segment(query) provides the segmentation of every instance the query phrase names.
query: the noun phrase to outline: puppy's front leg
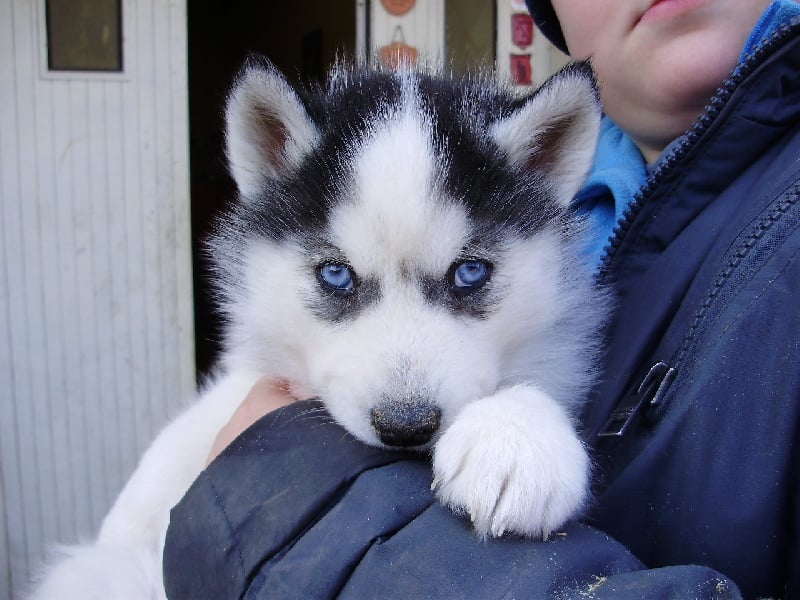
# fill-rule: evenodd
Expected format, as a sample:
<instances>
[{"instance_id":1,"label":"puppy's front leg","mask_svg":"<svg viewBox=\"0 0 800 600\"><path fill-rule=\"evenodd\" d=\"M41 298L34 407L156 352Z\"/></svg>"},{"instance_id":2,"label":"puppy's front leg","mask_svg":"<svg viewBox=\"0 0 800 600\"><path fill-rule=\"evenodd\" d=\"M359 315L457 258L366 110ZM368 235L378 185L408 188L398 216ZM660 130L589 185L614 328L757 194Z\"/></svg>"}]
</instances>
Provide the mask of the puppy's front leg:
<instances>
[{"instance_id":1,"label":"puppy's front leg","mask_svg":"<svg viewBox=\"0 0 800 600\"><path fill-rule=\"evenodd\" d=\"M104 521L95 543L63 548L46 569L30 596L32 600L50 600L54 598L81 598L89 600L114 598L159 599L165 597L161 568L163 540L169 520L169 511L182 496L203 468L214 438L259 377L246 373L233 373L221 377L189 408L162 431L144 455Z\"/></svg>"},{"instance_id":2,"label":"puppy's front leg","mask_svg":"<svg viewBox=\"0 0 800 600\"><path fill-rule=\"evenodd\" d=\"M565 409L542 391L527 385L517 385L471 403L461 411L436 444L433 457L434 483L439 499L457 512L469 514L477 534L499 536L506 533L545 538L580 510L587 497L590 465L587 453L575 430Z\"/></svg>"}]
</instances>

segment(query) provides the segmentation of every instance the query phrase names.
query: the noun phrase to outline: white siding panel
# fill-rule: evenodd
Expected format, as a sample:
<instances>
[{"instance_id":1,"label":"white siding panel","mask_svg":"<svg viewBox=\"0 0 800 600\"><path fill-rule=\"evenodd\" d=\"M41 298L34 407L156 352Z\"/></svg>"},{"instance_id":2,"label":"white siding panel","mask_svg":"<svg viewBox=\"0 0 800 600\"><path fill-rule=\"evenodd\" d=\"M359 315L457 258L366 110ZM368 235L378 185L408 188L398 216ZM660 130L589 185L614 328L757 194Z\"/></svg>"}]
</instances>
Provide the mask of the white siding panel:
<instances>
[{"instance_id":1,"label":"white siding panel","mask_svg":"<svg viewBox=\"0 0 800 600\"><path fill-rule=\"evenodd\" d=\"M194 365L190 247L185 0L124 0L125 75L56 77L42 72L41 31L43 0L0 0L0 122L0 451L0 599L20 595L49 544L90 538L146 446L161 426L194 392Z\"/></svg>"}]
</instances>

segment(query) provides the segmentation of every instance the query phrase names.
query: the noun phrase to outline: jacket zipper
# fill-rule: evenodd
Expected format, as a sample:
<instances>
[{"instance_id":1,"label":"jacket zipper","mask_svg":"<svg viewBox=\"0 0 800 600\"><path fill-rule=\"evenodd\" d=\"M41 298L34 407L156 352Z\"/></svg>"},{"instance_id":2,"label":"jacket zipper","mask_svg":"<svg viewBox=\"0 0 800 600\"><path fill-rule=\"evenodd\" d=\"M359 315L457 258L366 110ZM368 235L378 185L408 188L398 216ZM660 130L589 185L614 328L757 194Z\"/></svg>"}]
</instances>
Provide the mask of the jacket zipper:
<instances>
[{"instance_id":1,"label":"jacket zipper","mask_svg":"<svg viewBox=\"0 0 800 600\"><path fill-rule=\"evenodd\" d=\"M772 54L775 49L800 30L800 19L793 19L790 23L782 25L765 41L760 44L738 64L729 77L716 92L699 117L682 137L680 141L661 162L631 202L616 225L603 252L597 278L600 283L605 283L610 271L611 264L623 239L648 199L661 184L668 174L706 132L743 81Z\"/></svg>"}]
</instances>

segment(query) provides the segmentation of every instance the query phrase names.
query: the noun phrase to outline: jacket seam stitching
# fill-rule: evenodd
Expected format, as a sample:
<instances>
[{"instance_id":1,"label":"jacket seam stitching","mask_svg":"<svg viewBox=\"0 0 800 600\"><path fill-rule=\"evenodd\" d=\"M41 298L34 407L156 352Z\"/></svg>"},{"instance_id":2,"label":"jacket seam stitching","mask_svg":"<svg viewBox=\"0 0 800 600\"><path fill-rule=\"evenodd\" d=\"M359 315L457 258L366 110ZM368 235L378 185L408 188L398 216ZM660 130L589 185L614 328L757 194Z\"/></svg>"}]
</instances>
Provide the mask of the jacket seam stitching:
<instances>
[{"instance_id":1,"label":"jacket seam stitching","mask_svg":"<svg viewBox=\"0 0 800 600\"><path fill-rule=\"evenodd\" d=\"M800 185L794 185L788 190L787 197L776 206L769 214L762 217L751 233L738 244L737 248L715 279L694 317L692 323L683 340L673 366L677 368L682 364L689 350L689 346L696 338L697 333L705 321L720 291L738 270L745 259L757 245L758 240L764 236L797 202L800 191Z\"/></svg>"},{"instance_id":2,"label":"jacket seam stitching","mask_svg":"<svg viewBox=\"0 0 800 600\"><path fill-rule=\"evenodd\" d=\"M244 565L244 561L238 541L235 535L235 531L232 522L228 516L216 487L209 477L208 483L215 505L221 514L228 529L228 534L236 549L237 560L241 575L245 581L247 576Z\"/></svg>"}]
</instances>

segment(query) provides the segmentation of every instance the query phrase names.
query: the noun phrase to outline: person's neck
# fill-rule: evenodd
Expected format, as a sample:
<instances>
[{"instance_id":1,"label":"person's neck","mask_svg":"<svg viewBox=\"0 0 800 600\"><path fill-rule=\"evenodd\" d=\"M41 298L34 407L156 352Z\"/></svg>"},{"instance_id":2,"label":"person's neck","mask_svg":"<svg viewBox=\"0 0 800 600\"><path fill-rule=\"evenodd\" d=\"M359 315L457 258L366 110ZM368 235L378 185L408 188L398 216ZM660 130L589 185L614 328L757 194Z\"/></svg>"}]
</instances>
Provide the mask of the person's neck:
<instances>
[{"instance_id":1,"label":"person's neck","mask_svg":"<svg viewBox=\"0 0 800 600\"><path fill-rule=\"evenodd\" d=\"M650 165L657 161L663 152L664 148L658 148L650 147L637 143L634 139L634 142L637 146L642 154L647 164Z\"/></svg>"}]
</instances>

